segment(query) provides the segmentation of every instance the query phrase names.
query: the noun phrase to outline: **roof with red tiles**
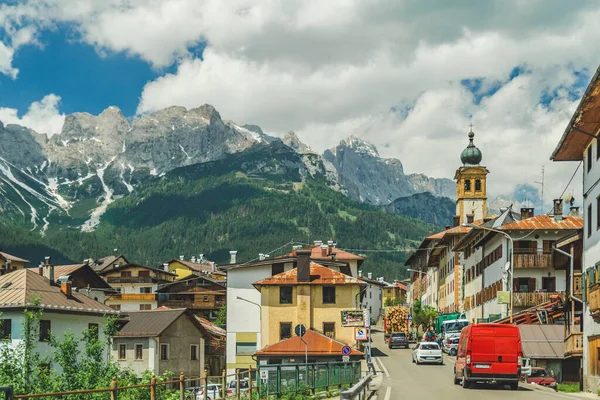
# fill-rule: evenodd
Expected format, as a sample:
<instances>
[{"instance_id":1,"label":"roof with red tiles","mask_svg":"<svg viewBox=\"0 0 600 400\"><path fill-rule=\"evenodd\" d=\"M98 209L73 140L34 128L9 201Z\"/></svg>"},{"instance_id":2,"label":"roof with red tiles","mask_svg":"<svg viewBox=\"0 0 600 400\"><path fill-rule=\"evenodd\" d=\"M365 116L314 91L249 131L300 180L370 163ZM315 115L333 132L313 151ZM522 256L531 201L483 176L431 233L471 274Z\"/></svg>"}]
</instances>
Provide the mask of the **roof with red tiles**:
<instances>
[{"instance_id":1,"label":"roof with red tiles","mask_svg":"<svg viewBox=\"0 0 600 400\"><path fill-rule=\"evenodd\" d=\"M564 216L561 219L557 220L552 216L546 214L542 214L533 217L501 226L499 229L504 230L536 230L540 229L557 230L576 230L583 229L584 221L582 217Z\"/></svg>"},{"instance_id":2,"label":"roof with red tiles","mask_svg":"<svg viewBox=\"0 0 600 400\"><path fill-rule=\"evenodd\" d=\"M307 330L302 339L308 344L308 355L315 356L340 356L342 353L342 348L347 345L338 341L312 330ZM281 341L256 352L255 355L260 356L293 355L304 356L307 347L297 335ZM349 356L362 356L365 354L353 348Z\"/></svg>"},{"instance_id":3,"label":"roof with red tiles","mask_svg":"<svg viewBox=\"0 0 600 400\"><path fill-rule=\"evenodd\" d=\"M300 284L317 285L342 285L346 284L355 285L364 285L364 283L360 280L315 263L311 261L310 266L310 282L299 282ZM297 267L290 270L253 283L256 287L268 285L298 285L297 276Z\"/></svg>"},{"instance_id":4,"label":"roof with red tiles","mask_svg":"<svg viewBox=\"0 0 600 400\"><path fill-rule=\"evenodd\" d=\"M357 260L361 261L365 259L364 258L349 252L336 247L331 246L323 247L317 245L313 246L307 246L303 249L311 249L311 258L316 259L331 259L332 254L336 258L334 259L343 261L350 260ZM290 253L282 257L296 257L296 251L295 249Z\"/></svg>"},{"instance_id":5,"label":"roof with red tiles","mask_svg":"<svg viewBox=\"0 0 600 400\"><path fill-rule=\"evenodd\" d=\"M403 284L399 283L396 283L396 286L405 291L407 291L407 287Z\"/></svg>"}]
</instances>

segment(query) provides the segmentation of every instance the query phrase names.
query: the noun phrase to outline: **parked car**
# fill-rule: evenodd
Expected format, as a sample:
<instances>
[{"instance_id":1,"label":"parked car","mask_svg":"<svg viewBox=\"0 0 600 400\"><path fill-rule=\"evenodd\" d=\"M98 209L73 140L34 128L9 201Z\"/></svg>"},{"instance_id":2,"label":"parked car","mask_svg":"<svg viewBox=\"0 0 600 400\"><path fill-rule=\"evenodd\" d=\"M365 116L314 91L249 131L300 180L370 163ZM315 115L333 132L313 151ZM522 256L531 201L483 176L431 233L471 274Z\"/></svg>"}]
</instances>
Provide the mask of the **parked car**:
<instances>
[{"instance_id":1,"label":"parked car","mask_svg":"<svg viewBox=\"0 0 600 400\"><path fill-rule=\"evenodd\" d=\"M520 332L518 326L505 324L496 324L485 323L481 324L474 324L466 327L462 330L458 346L456 362L454 368L454 384L462 383L463 388L469 388L472 383L481 382L496 383L502 385L509 385L512 390L518 390L519 377L521 373L522 352Z\"/></svg>"},{"instance_id":2,"label":"parked car","mask_svg":"<svg viewBox=\"0 0 600 400\"><path fill-rule=\"evenodd\" d=\"M421 342L414 348L412 354L412 361L418 365L422 363L428 363L443 364L443 356L442 351L438 343L432 342Z\"/></svg>"},{"instance_id":3,"label":"parked car","mask_svg":"<svg viewBox=\"0 0 600 400\"><path fill-rule=\"evenodd\" d=\"M213 400L222 399L221 392L221 384L208 384L207 387L207 400ZM196 400L203 400L204 398L204 386L202 386L199 390L196 395Z\"/></svg>"},{"instance_id":4,"label":"parked car","mask_svg":"<svg viewBox=\"0 0 600 400\"><path fill-rule=\"evenodd\" d=\"M531 369L531 373L526 379L527 382L533 384L550 387L554 389L557 387L557 383L555 377L551 376L549 372L543 368L539 367L534 367Z\"/></svg>"},{"instance_id":5,"label":"parked car","mask_svg":"<svg viewBox=\"0 0 600 400\"><path fill-rule=\"evenodd\" d=\"M448 337L443 340L442 348L443 352L444 352L452 356L456 355L457 351L458 344L460 337L458 336L454 336L456 337Z\"/></svg>"},{"instance_id":6,"label":"parked car","mask_svg":"<svg viewBox=\"0 0 600 400\"><path fill-rule=\"evenodd\" d=\"M392 333L388 342L388 347L391 349L395 347L404 347L406 350L409 346L408 338L405 332L395 332L393 333Z\"/></svg>"},{"instance_id":7,"label":"parked car","mask_svg":"<svg viewBox=\"0 0 600 400\"><path fill-rule=\"evenodd\" d=\"M236 381L231 381L227 389L227 394L230 395L236 394L237 388L237 386ZM249 382L246 378L245 380L240 380L239 384L240 390L240 392L248 391L249 389Z\"/></svg>"},{"instance_id":8,"label":"parked car","mask_svg":"<svg viewBox=\"0 0 600 400\"><path fill-rule=\"evenodd\" d=\"M202 388L198 387L187 387L189 388L185 388L184 395L184 399L187 400L196 400L197 398L197 394L200 390Z\"/></svg>"}]
</instances>

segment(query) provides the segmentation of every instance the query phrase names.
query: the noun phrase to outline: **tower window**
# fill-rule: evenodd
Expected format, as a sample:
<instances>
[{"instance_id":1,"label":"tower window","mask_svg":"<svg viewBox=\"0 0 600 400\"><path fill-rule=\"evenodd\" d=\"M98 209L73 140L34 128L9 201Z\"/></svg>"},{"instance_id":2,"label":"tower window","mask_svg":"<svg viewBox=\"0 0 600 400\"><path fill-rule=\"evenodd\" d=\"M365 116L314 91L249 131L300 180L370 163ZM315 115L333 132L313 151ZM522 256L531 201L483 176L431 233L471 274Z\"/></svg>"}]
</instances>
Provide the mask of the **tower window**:
<instances>
[{"instance_id":1,"label":"tower window","mask_svg":"<svg viewBox=\"0 0 600 400\"><path fill-rule=\"evenodd\" d=\"M475 181L475 191L478 192L482 190L481 182L482 181L478 179L476 180Z\"/></svg>"},{"instance_id":2,"label":"tower window","mask_svg":"<svg viewBox=\"0 0 600 400\"><path fill-rule=\"evenodd\" d=\"M467 179L466 181L465 179L464 187L465 191L471 191L471 181Z\"/></svg>"}]
</instances>

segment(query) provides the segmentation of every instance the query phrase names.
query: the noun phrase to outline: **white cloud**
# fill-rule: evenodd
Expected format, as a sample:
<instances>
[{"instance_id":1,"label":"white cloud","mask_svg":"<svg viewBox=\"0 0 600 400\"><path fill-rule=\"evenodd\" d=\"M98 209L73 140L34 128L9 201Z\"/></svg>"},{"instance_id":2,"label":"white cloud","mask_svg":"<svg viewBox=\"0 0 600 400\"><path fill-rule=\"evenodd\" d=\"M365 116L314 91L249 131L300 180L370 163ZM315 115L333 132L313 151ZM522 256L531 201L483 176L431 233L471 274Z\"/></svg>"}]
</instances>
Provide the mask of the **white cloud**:
<instances>
[{"instance_id":1,"label":"white cloud","mask_svg":"<svg viewBox=\"0 0 600 400\"><path fill-rule=\"evenodd\" d=\"M517 184L538 180L541 164L546 165L549 182L565 182L575 165L549 163L548 158L576 104L565 91L575 83L574 71L595 70L600 43L590 38L600 37L600 8L594 0L580 2L503 0L488 2L406 1L390 0L263 0L79 0L27 0L12 6L0 6L0 23L12 38L11 49L36 41L40 31L64 22L79 34L78 39L96 47L100 53L114 51L140 57L158 68L175 64L178 70L148 83L140 97L139 113L174 105L194 107L207 102L214 105L225 118L261 125L266 131L278 134L294 129L314 149L323 150L352 133L377 144L382 154L402 159L407 171L451 177L466 139L465 134L471 115L485 162L492 172L490 190L506 194ZM482 92L498 85L502 88L476 105L472 94L459 85L463 79L482 79ZM190 54L190 48L204 41L207 46L201 60ZM558 97L546 107L540 104L542 93L557 91ZM511 81L508 74L519 65L528 73ZM0 73L3 65L0 45ZM392 107L403 111L389 112Z\"/></svg>"},{"instance_id":2,"label":"white cloud","mask_svg":"<svg viewBox=\"0 0 600 400\"><path fill-rule=\"evenodd\" d=\"M50 136L61 131L65 119L65 115L60 113L58 109L61 98L54 94L50 94L43 97L41 101L32 103L27 112L21 117L18 116L18 110L11 108L0 108L0 121L5 124L17 124L25 126L39 133L45 133Z\"/></svg>"},{"instance_id":3,"label":"white cloud","mask_svg":"<svg viewBox=\"0 0 600 400\"><path fill-rule=\"evenodd\" d=\"M14 79L17 78L18 70L12 67L12 62L14 51L12 48L5 45L0 41L0 73L8 76Z\"/></svg>"}]
</instances>

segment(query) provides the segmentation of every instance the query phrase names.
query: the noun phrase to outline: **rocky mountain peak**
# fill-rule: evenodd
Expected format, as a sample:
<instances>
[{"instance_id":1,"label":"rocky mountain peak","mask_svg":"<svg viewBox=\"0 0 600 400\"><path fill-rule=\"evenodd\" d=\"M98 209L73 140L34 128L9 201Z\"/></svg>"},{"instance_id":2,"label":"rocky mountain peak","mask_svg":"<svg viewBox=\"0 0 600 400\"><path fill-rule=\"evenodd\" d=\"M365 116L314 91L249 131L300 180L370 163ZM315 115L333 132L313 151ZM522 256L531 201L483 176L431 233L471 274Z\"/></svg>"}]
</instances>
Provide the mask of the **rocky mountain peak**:
<instances>
[{"instance_id":1,"label":"rocky mountain peak","mask_svg":"<svg viewBox=\"0 0 600 400\"><path fill-rule=\"evenodd\" d=\"M222 121L221 117L219 113L212 105L208 104L205 104L197 108L189 110L190 113L196 113L205 118L212 123L218 121Z\"/></svg>"},{"instance_id":2,"label":"rocky mountain peak","mask_svg":"<svg viewBox=\"0 0 600 400\"><path fill-rule=\"evenodd\" d=\"M338 146L331 150L335 153L340 147L352 149L355 153L364 154L375 158L379 158L379 153L377 149L373 144L351 134L347 139L342 140Z\"/></svg>"},{"instance_id":3,"label":"rocky mountain peak","mask_svg":"<svg viewBox=\"0 0 600 400\"><path fill-rule=\"evenodd\" d=\"M312 153L310 147L303 143L293 131L289 131L283 139L283 143L297 152L301 154Z\"/></svg>"}]
</instances>

